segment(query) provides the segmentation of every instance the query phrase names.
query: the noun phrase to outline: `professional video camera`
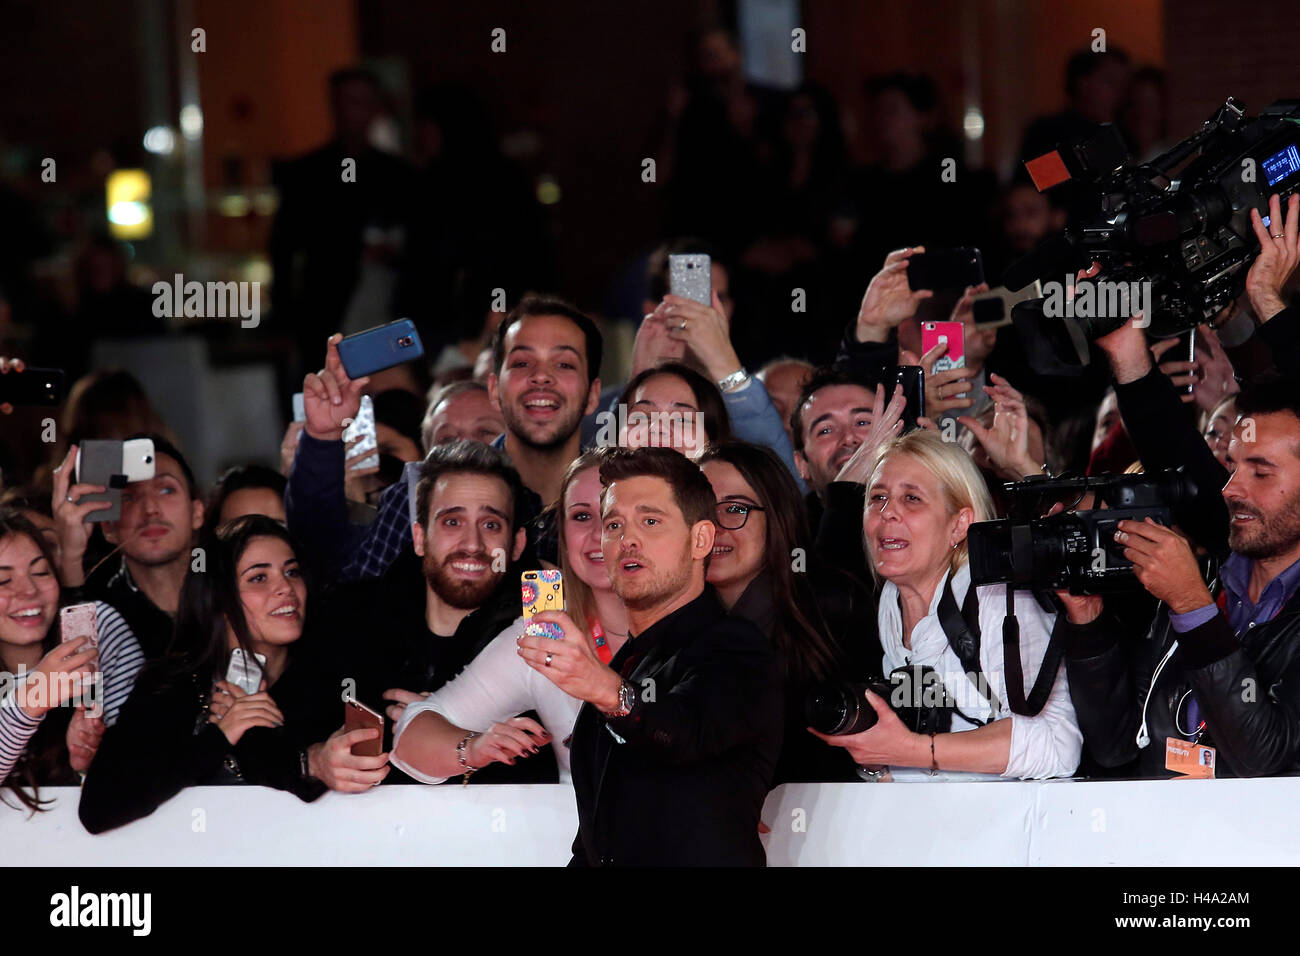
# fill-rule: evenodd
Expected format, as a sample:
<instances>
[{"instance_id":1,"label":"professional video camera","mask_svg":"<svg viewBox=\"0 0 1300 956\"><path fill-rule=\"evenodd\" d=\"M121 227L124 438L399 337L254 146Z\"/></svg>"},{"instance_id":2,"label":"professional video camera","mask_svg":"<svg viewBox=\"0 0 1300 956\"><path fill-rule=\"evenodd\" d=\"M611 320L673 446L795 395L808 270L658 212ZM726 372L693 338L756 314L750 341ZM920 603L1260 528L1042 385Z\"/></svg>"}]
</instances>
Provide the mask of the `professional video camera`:
<instances>
[{"instance_id":1,"label":"professional video camera","mask_svg":"<svg viewBox=\"0 0 1300 956\"><path fill-rule=\"evenodd\" d=\"M967 536L972 583L978 585L1005 583L1011 588L1040 591L1067 589L1074 594L1101 594L1133 589L1137 584L1132 567L1113 537L1119 521L1151 519L1171 526L1173 512L1191 503L1196 497L1196 486L1178 470L1172 469L1161 473L1067 478L1034 477L1004 485L1016 517L970 524ZM1034 517L1063 495L1076 494L1076 504L1090 491L1095 495L1095 507L1081 511L1064 511L1046 518Z\"/></svg>"},{"instance_id":2,"label":"professional video camera","mask_svg":"<svg viewBox=\"0 0 1300 956\"><path fill-rule=\"evenodd\" d=\"M1116 329L1143 306L1151 335L1168 338L1212 317L1243 293L1246 274L1260 247L1250 221L1250 208L1257 208L1269 228L1268 197L1276 192L1283 204L1300 186L1300 100L1279 100L1254 119L1231 97L1198 131L1149 163L1132 163L1118 129L1108 125L1088 141L1059 149L1025 163L1039 191L1068 182L1071 205L1065 234L1052 236L1008 269L1003 284L1016 291L1038 280L1060 286L1096 261L1102 266L1098 275L1080 281L1068 305L1061 294L1022 302L1013 308L1013 319L1036 365L1063 374L1087 363L1087 343Z\"/></svg>"}]
</instances>

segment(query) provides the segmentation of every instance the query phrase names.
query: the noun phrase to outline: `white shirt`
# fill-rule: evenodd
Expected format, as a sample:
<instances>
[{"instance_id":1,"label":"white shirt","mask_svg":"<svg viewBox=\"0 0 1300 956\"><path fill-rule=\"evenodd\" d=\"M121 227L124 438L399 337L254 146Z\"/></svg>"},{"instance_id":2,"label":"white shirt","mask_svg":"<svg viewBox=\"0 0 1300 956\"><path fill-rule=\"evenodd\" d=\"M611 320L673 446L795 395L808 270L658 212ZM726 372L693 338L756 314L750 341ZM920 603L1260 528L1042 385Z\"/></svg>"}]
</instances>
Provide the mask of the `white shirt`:
<instances>
[{"instance_id":1,"label":"white shirt","mask_svg":"<svg viewBox=\"0 0 1300 956\"><path fill-rule=\"evenodd\" d=\"M1004 585L989 585L978 588L981 666L1000 708L996 719L1012 719L1010 754L1003 778L1037 779L1072 775L1081 756L1082 738L1071 701L1064 666L1059 671L1044 708L1034 718L1011 714L1007 701L1001 630L1006 613L1006 590ZM959 709L974 720L985 721L993 714L989 703L967 675L950 645L936 613L947 577L946 573L934 592L927 615L914 625L909 650L902 642L902 617L897 586L886 581L879 603L878 620L885 676L900 666L925 664L934 668ZM1015 593L1015 611L1020 633L1020 651L1026 696L1038 673L1056 616L1044 612L1030 592ZM959 608L963 603L970 584L969 566L962 566L952 578L953 595ZM920 778L970 780L997 776L955 771L929 777L928 768L919 771ZM978 725L953 715L952 731L968 731ZM918 776L905 770L891 768L894 779L909 779Z\"/></svg>"},{"instance_id":2,"label":"white shirt","mask_svg":"<svg viewBox=\"0 0 1300 956\"><path fill-rule=\"evenodd\" d=\"M407 706L395 729L393 743L394 753L405 729L416 716L427 711L438 713L455 726L482 733L492 725L531 710L537 711L543 726L551 736L562 783L570 781L569 749L565 742L572 732L582 701L568 695L526 663L518 654L516 642L526 625L521 617L504 630L450 682L424 700ZM389 761L414 779L431 784L439 784L448 779L422 773L393 755Z\"/></svg>"}]
</instances>

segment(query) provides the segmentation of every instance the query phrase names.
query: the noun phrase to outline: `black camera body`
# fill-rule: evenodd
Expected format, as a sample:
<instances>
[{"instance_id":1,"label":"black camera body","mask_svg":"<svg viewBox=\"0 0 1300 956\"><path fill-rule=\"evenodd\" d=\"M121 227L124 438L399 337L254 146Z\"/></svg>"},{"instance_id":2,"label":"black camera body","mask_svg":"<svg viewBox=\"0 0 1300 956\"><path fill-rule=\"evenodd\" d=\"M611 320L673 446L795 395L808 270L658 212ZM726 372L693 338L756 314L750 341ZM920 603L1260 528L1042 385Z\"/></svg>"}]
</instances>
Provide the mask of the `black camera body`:
<instances>
[{"instance_id":1,"label":"black camera body","mask_svg":"<svg viewBox=\"0 0 1300 956\"><path fill-rule=\"evenodd\" d=\"M1252 207L1267 221L1269 195L1278 194L1284 210L1288 196L1300 190L1300 100L1279 100L1256 117L1247 117L1243 106L1231 97L1199 130L1149 163L1131 163L1120 133L1109 125L1090 140L1043 156L1074 185L1066 233L1050 238L1009 270L1004 284L1015 291L1037 279L1056 284L1096 261L1103 266L1099 274L1076 285L1075 301L1085 296L1094 307L1063 317L1042 298L1016 305L1017 328L1036 327L1061 364L1086 364L1086 351L1080 355L1079 336L1089 342L1114 330L1132 317L1135 302L1114 292L1145 287L1149 333L1155 337L1171 337L1211 318L1243 293L1246 274L1260 248L1249 218ZM1033 175L1036 159L1027 164Z\"/></svg>"},{"instance_id":2,"label":"black camera body","mask_svg":"<svg viewBox=\"0 0 1300 956\"><path fill-rule=\"evenodd\" d=\"M852 735L869 729L877 723L878 715L862 693L869 689L887 702L891 709L911 731L925 735L949 732L957 705L944 686L938 672L927 664L895 668L887 682L877 681L861 683L827 683L813 688L805 699L805 718L809 726L822 733L834 736Z\"/></svg>"},{"instance_id":3,"label":"black camera body","mask_svg":"<svg viewBox=\"0 0 1300 956\"><path fill-rule=\"evenodd\" d=\"M1020 590L1068 590L1073 594L1102 594L1133 590L1139 586L1132 566L1113 537L1120 521L1150 519L1167 526L1173 524L1173 514L1196 499L1196 487L1178 469L1150 475L1113 475L1072 478L1036 477L1003 485L1015 511L1041 513L1046 503L1062 494L1077 493L1076 502L1089 492L1095 493L1097 507L1081 511L1065 511L1049 517L1008 518L971 524L967 537L972 586L1003 583Z\"/></svg>"}]
</instances>

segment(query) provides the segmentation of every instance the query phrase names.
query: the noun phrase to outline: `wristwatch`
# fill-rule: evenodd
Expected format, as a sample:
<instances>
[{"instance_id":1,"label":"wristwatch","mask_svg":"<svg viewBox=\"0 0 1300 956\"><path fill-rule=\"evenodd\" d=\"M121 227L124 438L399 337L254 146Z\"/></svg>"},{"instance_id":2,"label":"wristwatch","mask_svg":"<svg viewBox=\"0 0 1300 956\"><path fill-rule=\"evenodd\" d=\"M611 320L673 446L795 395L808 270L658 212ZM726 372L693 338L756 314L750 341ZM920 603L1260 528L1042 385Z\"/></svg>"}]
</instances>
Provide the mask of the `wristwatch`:
<instances>
[{"instance_id":1,"label":"wristwatch","mask_svg":"<svg viewBox=\"0 0 1300 956\"><path fill-rule=\"evenodd\" d=\"M627 716L631 712L635 699L635 689L628 681L622 681L619 690L619 705L617 710L609 712L602 712L607 718L619 718Z\"/></svg>"},{"instance_id":2,"label":"wristwatch","mask_svg":"<svg viewBox=\"0 0 1300 956\"><path fill-rule=\"evenodd\" d=\"M717 386L721 392L725 394L737 391L749 381L750 375L743 367L717 382Z\"/></svg>"}]
</instances>

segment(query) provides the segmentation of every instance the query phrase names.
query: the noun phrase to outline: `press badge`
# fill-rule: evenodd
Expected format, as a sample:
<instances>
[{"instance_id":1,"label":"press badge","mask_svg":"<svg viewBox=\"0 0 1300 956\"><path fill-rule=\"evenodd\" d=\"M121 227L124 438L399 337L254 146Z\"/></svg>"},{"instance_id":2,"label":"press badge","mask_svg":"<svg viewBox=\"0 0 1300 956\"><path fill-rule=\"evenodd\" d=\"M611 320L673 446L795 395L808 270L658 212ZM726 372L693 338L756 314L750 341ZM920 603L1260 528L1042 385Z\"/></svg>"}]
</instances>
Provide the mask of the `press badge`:
<instances>
[{"instance_id":1,"label":"press badge","mask_svg":"<svg viewBox=\"0 0 1300 956\"><path fill-rule=\"evenodd\" d=\"M1189 778L1215 778L1215 748L1192 743L1177 737L1168 737L1166 741L1166 769Z\"/></svg>"}]
</instances>

